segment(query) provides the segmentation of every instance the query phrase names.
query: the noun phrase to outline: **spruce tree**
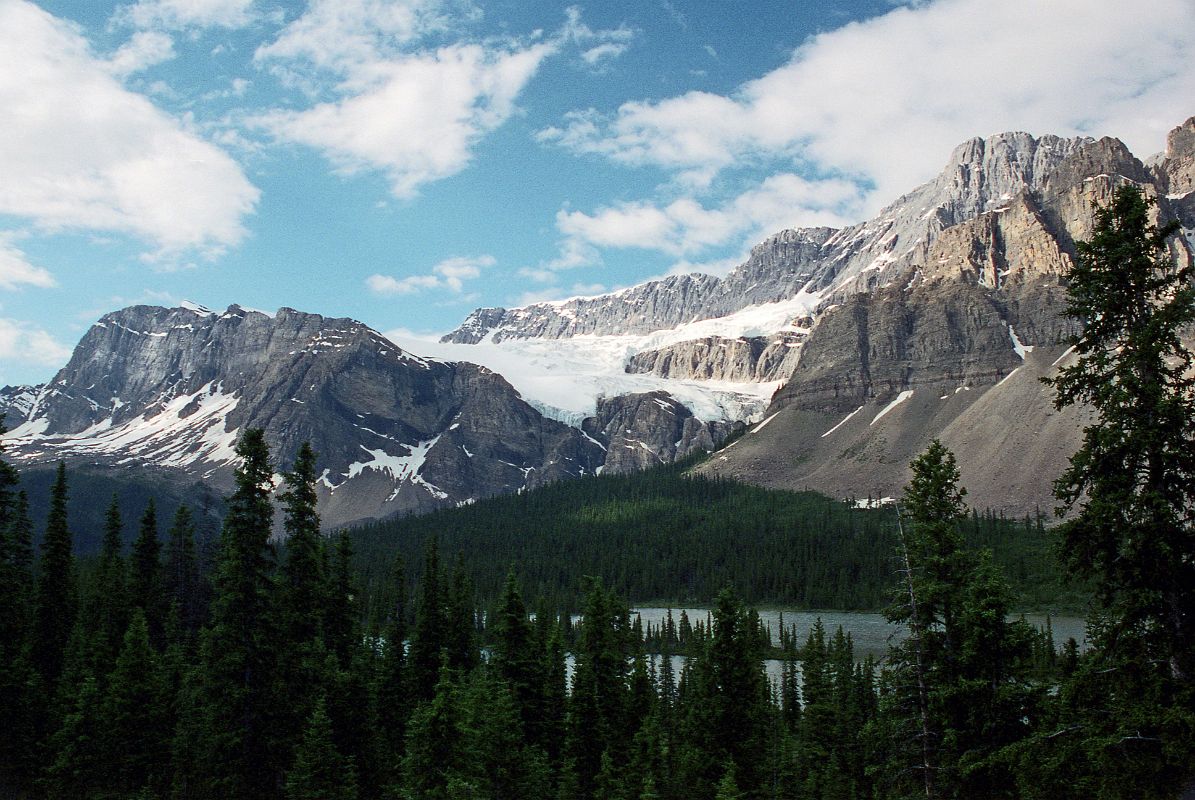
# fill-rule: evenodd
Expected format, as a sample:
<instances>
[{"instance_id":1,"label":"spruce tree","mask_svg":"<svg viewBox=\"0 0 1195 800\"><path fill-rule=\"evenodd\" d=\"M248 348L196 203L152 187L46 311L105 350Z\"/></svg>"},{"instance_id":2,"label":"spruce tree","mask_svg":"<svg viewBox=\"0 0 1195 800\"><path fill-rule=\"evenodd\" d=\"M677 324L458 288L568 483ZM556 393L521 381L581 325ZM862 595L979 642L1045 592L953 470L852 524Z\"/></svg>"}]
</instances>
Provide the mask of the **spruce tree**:
<instances>
[{"instance_id":1,"label":"spruce tree","mask_svg":"<svg viewBox=\"0 0 1195 800\"><path fill-rule=\"evenodd\" d=\"M1055 494L1072 516L1060 525L1060 553L1067 566L1096 584L1097 604L1088 617L1089 654L1064 653L1066 679L1058 695L1056 725L1029 740L1021 750L1020 785L1027 797L1105 796L1170 797L1193 776L1188 753L1195 752L1195 555L1195 384L1191 371L1195 360L1181 338L1195 319L1195 271L1189 259L1172 257L1166 246L1178 223L1158 227L1150 221L1155 205L1134 185L1118 187L1109 206L1096 209L1092 238L1076 245L1077 260L1069 275L1067 314L1083 326L1072 342L1077 360L1051 380L1057 409L1080 403L1094 410L1094 419L1084 430L1083 444L1055 485Z\"/></svg>"},{"instance_id":2,"label":"spruce tree","mask_svg":"<svg viewBox=\"0 0 1195 800\"><path fill-rule=\"evenodd\" d=\"M171 733L169 708L171 701L162 675L160 658L151 647L148 626L143 611L137 608L133 612L115 668L109 680L101 709L106 733L105 762L109 787L120 796L130 796L142 790L149 790L159 797L170 784L169 746Z\"/></svg>"},{"instance_id":3,"label":"spruce tree","mask_svg":"<svg viewBox=\"0 0 1195 800\"><path fill-rule=\"evenodd\" d=\"M155 500L150 498L140 520L138 535L132 544L129 584L129 599L132 608L140 608L144 614L149 628L151 640L159 649L163 644L167 607L164 589L164 577L161 559L161 545L158 532Z\"/></svg>"},{"instance_id":4,"label":"spruce tree","mask_svg":"<svg viewBox=\"0 0 1195 800\"><path fill-rule=\"evenodd\" d=\"M541 655L534 649L533 632L512 570L508 573L502 598L492 622L493 636L490 663L513 695L520 719L529 741L539 744L544 743L543 706L543 677L540 670Z\"/></svg>"},{"instance_id":5,"label":"spruce tree","mask_svg":"<svg viewBox=\"0 0 1195 800\"><path fill-rule=\"evenodd\" d=\"M908 639L890 648L887 684L878 726L888 754L881 767L882 791L893 795L914 794L928 798L990 796L1013 781L997 751L1026 735L1025 722L1033 715L1027 677L1031 667L1029 643L1032 635L1025 623L1006 621L1011 599L1007 586L991 567L989 554L978 555L964 549L959 524L967 514L955 456L936 440L910 464L914 476L906 488L901 512L901 583L885 613L889 620L907 627ZM845 664L838 669L845 678Z\"/></svg>"},{"instance_id":6,"label":"spruce tree","mask_svg":"<svg viewBox=\"0 0 1195 800\"><path fill-rule=\"evenodd\" d=\"M1057 409L1082 402L1096 411L1097 419L1085 429L1083 444L1054 488L1065 509L1078 510L1078 516L1062 525L1062 553L1070 565L1095 581L1102 605L1118 620L1118 627L1155 644L1176 680L1195 684L1195 534L1195 525L1190 512L1195 502L1195 379L1192 375L1193 357L1179 336L1195 319L1195 268L1171 257L1165 242L1179 230L1177 221L1160 228L1149 221L1153 203L1133 184L1118 188L1109 206L1097 209L1092 239L1076 244L1078 258L1069 275L1067 314L1083 325L1072 343L1079 359L1052 379ZM1100 646L1115 647L1114 638Z\"/></svg>"},{"instance_id":7,"label":"spruce tree","mask_svg":"<svg viewBox=\"0 0 1195 800\"><path fill-rule=\"evenodd\" d=\"M187 505L179 505L167 534L167 540L165 548L164 589L168 604L177 617L183 633L189 638L196 634L202 624L204 615L203 590L195 541L195 525L192 513Z\"/></svg>"},{"instance_id":8,"label":"spruce tree","mask_svg":"<svg viewBox=\"0 0 1195 800\"><path fill-rule=\"evenodd\" d=\"M71 536L67 520L67 481L65 463L59 461L50 496L50 505L42 547L37 589L35 625L32 634L33 663L47 686L54 686L62 670L64 651L76 618L76 581Z\"/></svg>"},{"instance_id":9,"label":"spruce tree","mask_svg":"<svg viewBox=\"0 0 1195 800\"><path fill-rule=\"evenodd\" d=\"M296 749L293 764L287 776L285 797L289 800L356 800L358 794L355 770L352 761L338 752L333 741L331 721L328 716L324 698L320 697L315 704L301 741Z\"/></svg>"},{"instance_id":10,"label":"spruce tree","mask_svg":"<svg viewBox=\"0 0 1195 800\"><path fill-rule=\"evenodd\" d=\"M432 698L439 677L441 652L446 646L447 633L446 592L443 586L443 577L440 571L436 539L432 538L428 541L415 611L415 624L412 634L409 655L410 687L414 698L420 701Z\"/></svg>"},{"instance_id":11,"label":"spruce tree","mask_svg":"<svg viewBox=\"0 0 1195 800\"><path fill-rule=\"evenodd\" d=\"M128 623L129 601L127 591L126 566L123 555L122 524L118 499L115 492L106 512L104 531L99 562L90 595L86 600L84 612L87 626L97 647L102 651L99 655L106 668L113 664L119 652Z\"/></svg>"},{"instance_id":12,"label":"spruce tree","mask_svg":"<svg viewBox=\"0 0 1195 800\"><path fill-rule=\"evenodd\" d=\"M204 632L201 648L199 705L204 715L204 726L196 749L202 765L195 773L202 776L207 786L195 788L202 796L236 798L268 798L276 796L285 757L274 747L272 678L274 637L269 629L273 552L269 544L273 517L271 498L273 472L262 429L247 429L235 450L242 461L235 473L235 490L230 497L222 535L210 624Z\"/></svg>"}]
</instances>

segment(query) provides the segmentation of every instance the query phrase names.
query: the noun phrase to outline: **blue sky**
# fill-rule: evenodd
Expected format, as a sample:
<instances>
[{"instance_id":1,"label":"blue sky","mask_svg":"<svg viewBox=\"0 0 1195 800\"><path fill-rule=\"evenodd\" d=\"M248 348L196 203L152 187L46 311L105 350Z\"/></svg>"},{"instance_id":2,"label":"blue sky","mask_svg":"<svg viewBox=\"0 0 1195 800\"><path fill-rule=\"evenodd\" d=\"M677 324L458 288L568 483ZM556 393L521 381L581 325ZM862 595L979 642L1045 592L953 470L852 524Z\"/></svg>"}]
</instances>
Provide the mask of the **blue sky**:
<instances>
[{"instance_id":1,"label":"blue sky","mask_svg":"<svg viewBox=\"0 0 1195 800\"><path fill-rule=\"evenodd\" d=\"M1195 0L963 0L800 2L617 0L572 5L531 0L129 0L0 0L0 384L44 381L65 363L75 342L100 314L133 303L278 306L359 319L378 329L442 333L475 308L606 291L674 271L726 272L761 238L784 227L855 223L938 171L963 139L1007 130L1120 137L1142 158L1163 148L1166 132L1195 111Z\"/></svg>"}]
</instances>

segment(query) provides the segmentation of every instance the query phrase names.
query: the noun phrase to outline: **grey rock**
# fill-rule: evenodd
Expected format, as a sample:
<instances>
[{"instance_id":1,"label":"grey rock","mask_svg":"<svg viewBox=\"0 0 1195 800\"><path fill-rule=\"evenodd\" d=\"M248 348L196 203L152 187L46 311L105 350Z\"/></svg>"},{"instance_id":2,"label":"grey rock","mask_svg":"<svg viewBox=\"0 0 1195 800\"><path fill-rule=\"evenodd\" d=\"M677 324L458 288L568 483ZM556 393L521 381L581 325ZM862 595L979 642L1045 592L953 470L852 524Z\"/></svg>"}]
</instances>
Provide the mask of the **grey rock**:
<instances>
[{"instance_id":1,"label":"grey rock","mask_svg":"<svg viewBox=\"0 0 1195 800\"><path fill-rule=\"evenodd\" d=\"M711 451L733 433L742 429L742 423L704 422L699 420L681 403L672 398L667 392L657 391L599 399L596 414L582 422L583 430L606 449L603 471L613 473L626 473L677 460L698 451Z\"/></svg>"},{"instance_id":2,"label":"grey rock","mask_svg":"<svg viewBox=\"0 0 1195 800\"><path fill-rule=\"evenodd\" d=\"M320 457L322 514L328 526L398 513L416 512L595 472L602 462L602 449L577 430L541 416L500 376L479 366L423 359L405 352L362 323L281 309L274 318L232 306L222 314L139 306L106 315L86 333L67 365L39 395L25 424L6 443L15 459L36 462L60 458L97 464L140 464L182 471L227 489L235 460L230 447L248 427L263 427L279 473L288 466L302 442L310 442Z\"/></svg>"}]
</instances>

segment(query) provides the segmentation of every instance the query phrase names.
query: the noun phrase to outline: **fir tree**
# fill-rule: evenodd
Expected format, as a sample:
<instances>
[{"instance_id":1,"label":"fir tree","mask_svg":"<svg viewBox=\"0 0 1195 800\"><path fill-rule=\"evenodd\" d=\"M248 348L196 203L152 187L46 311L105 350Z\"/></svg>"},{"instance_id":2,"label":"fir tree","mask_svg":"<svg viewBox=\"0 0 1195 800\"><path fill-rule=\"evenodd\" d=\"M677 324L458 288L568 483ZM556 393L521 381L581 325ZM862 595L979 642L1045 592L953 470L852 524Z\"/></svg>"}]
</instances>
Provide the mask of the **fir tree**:
<instances>
[{"instance_id":1,"label":"fir tree","mask_svg":"<svg viewBox=\"0 0 1195 800\"><path fill-rule=\"evenodd\" d=\"M123 555L122 524L117 495L114 494L105 515L105 524L100 556L91 594L86 600L84 612L87 618L86 625L97 647L101 649L99 656L106 667L110 667L115 661L120 649L128 623L129 598L127 592L126 565Z\"/></svg>"},{"instance_id":2,"label":"fir tree","mask_svg":"<svg viewBox=\"0 0 1195 800\"><path fill-rule=\"evenodd\" d=\"M412 633L409 656L410 686L415 700L429 700L432 696L439 677L441 651L446 647L446 602L442 576L440 572L436 539L428 541L415 612L415 625Z\"/></svg>"},{"instance_id":3,"label":"fir tree","mask_svg":"<svg viewBox=\"0 0 1195 800\"><path fill-rule=\"evenodd\" d=\"M493 636L490 664L505 683L513 696L523 728L531 742L542 744L544 740L543 712L543 677L540 670L540 655L534 648L533 633L513 571L508 574L503 596L492 623Z\"/></svg>"},{"instance_id":4,"label":"fir tree","mask_svg":"<svg viewBox=\"0 0 1195 800\"><path fill-rule=\"evenodd\" d=\"M160 659L151 646L147 622L141 609L134 609L115 668L109 680L102 710L106 735L105 761L109 787L119 796L128 796L147 788L159 797L170 784L169 742L171 733L169 707L171 701L162 678Z\"/></svg>"}]
</instances>

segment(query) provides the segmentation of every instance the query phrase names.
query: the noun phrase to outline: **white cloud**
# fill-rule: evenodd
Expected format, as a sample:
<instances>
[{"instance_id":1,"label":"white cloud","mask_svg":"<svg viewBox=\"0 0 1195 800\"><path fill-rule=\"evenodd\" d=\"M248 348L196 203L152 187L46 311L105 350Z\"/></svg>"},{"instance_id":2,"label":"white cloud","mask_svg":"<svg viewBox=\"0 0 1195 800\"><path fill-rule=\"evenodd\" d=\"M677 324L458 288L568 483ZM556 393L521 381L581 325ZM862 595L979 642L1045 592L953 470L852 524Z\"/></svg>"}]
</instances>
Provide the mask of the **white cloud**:
<instances>
[{"instance_id":1,"label":"white cloud","mask_svg":"<svg viewBox=\"0 0 1195 800\"><path fill-rule=\"evenodd\" d=\"M742 86L730 96L695 91L663 100L627 102L610 118L585 110L567 117L562 128L544 130L540 137L580 152L600 153L620 163L662 166L696 185L702 185L731 164L805 163L858 178L875 188L868 212L934 175L954 146L968 137L1018 129L1038 133L1112 135L1121 138L1142 157L1161 147L1166 131L1190 115L1195 89L1195 27L1174 21L1195 18L1195 0L1154 0L1147 9L1119 0L940 0L895 8L884 15L814 37L796 50L788 64Z\"/></svg>"},{"instance_id":2,"label":"white cloud","mask_svg":"<svg viewBox=\"0 0 1195 800\"><path fill-rule=\"evenodd\" d=\"M278 139L305 145L320 151L343 175L378 169L389 177L393 196L411 198L422 185L456 174L468 164L478 143L517 112L516 101L545 59L568 47L585 48L582 58L597 66L620 54L634 34L630 29L594 30L582 23L578 8L566 9L566 21L558 32L546 37L538 30L521 42L512 38L469 41L459 36L459 29L479 19L482 12L467 0L315 0L306 12L255 53L255 60L290 85L321 101L301 110L280 109L259 116L253 121ZM457 41L434 48L424 46L432 34L457 35Z\"/></svg>"},{"instance_id":3,"label":"white cloud","mask_svg":"<svg viewBox=\"0 0 1195 800\"><path fill-rule=\"evenodd\" d=\"M420 37L449 25L445 4L428 0L386 3L375 0L321 0L285 29L275 41L258 49L254 59L315 94L328 74L334 77L334 98L299 111L279 110L258 117L255 122L278 138L318 149L343 174L379 169L388 176L394 196L412 197L421 185L458 173L470 161L476 142L510 118L518 95L556 45L552 43L458 43L431 50L411 50Z\"/></svg>"},{"instance_id":4,"label":"white cloud","mask_svg":"<svg viewBox=\"0 0 1195 800\"><path fill-rule=\"evenodd\" d=\"M254 210L259 193L228 154L193 133L142 96L123 89L105 62L96 59L76 29L27 2L10 1L0 4L0 104L9 123L0 139L0 212L28 219L43 229L84 229L130 233L155 246L158 257L169 258L190 249L212 253L239 242L246 233L242 220Z\"/></svg>"},{"instance_id":5,"label":"white cloud","mask_svg":"<svg viewBox=\"0 0 1195 800\"><path fill-rule=\"evenodd\" d=\"M14 289L22 285L27 285L44 288L50 288L58 285L51 273L42 268L29 263L25 254L11 243L13 235L7 232L0 232L0 289Z\"/></svg>"},{"instance_id":6,"label":"white cloud","mask_svg":"<svg viewBox=\"0 0 1195 800\"><path fill-rule=\"evenodd\" d=\"M582 21L580 8L576 6L566 8L566 22L559 36L564 41L572 42L585 48L581 54L581 59L591 67L601 67L603 62L615 59L621 55L629 48L631 40L635 39L635 32L624 25L611 29L594 30Z\"/></svg>"},{"instance_id":7,"label":"white cloud","mask_svg":"<svg viewBox=\"0 0 1195 800\"><path fill-rule=\"evenodd\" d=\"M604 60L610 60L618 57L628 49L628 45L624 43L617 43L607 42L584 51L581 55L582 60L591 65L595 65Z\"/></svg>"},{"instance_id":8,"label":"white cloud","mask_svg":"<svg viewBox=\"0 0 1195 800\"><path fill-rule=\"evenodd\" d=\"M835 179L812 181L786 173L769 177L759 185L716 207L707 207L692 197L682 197L663 205L644 201L630 202L601 209L594 213L561 210L557 214L557 228L565 235L566 249L579 249L581 243L598 247L654 250L672 256L681 256L699 253L709 248L732 244L737 240L754 241L782 228L822 225L841 226L847 222L846 211L853 211L859 200L859 188L850 181Z\"/></svg>"},{"instance_id":9,"label":"white cloud","mask_svg":"<svg viewBox=\"0 0 1195 800\"><path fill-rule=\"evenodd\" d=\"M61 343L43 329L27 322L8 318L0 318L0 361L12 361L47 367L62 367L71 356L71 348Z\"/></svg>"},{"instance_id":10,"label":"white cloud","mask_svg":"<svg viewBox=\"0 0 1195 800\"><path fill-rule=\"evenodd\" d=\"M159 31L137 31L126 44L119 48L109 61L110 67L114 74L122 77L136 73L160 63L170 60L175 56L173 37Z\"/></svg>"},{"instance_id":11,"label":"white cloud","mask_svg":"<svg viewBox=\"0 0 1195 800\"><path fill-rule=\"evenodd\" d=\"M139 0L134 4L120 7L116 15L118 19L127 20L138 28L161 28L174 30L188 28L220 27L232 29L244 27L252 21L254 0Z\"/></svg>"},{"instance_id":12,"label":"white cloud","mask_svg":"<svg viewBox=\"0 0 1195 800\"><path fill-rule=\"evenodd\" d=\"M458 20L479 18L480 11L467 2L451 4L438 0L312 0L307 10L285 28L274 42L261 46L254 56L258 62L279 65L284 69L300 66L333 72L346 76L369 71L370 67L400 53L403 47L431 33L446 30Z\"/></svg>"},{"instance_id":13,"label":"white cloud","mask_svg":"<svg viewBox=\"0 0 1195 800\"><path fill-rule=\"evenodd\" d=\"M496 261L492 256L483 255L476 257L455 257L447 259L434 266L429 274L408 276L401 278L378 274L371 275L366 280L366 285L373 293L381 295L403 295L416 293L429 289L445 289L458 294L463 291L465 281L479 277L482 269L494 265Z\"/></svg>"}]
</instances>

